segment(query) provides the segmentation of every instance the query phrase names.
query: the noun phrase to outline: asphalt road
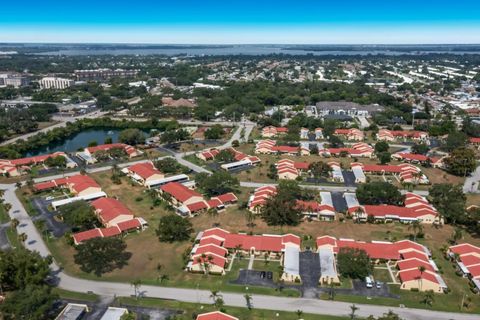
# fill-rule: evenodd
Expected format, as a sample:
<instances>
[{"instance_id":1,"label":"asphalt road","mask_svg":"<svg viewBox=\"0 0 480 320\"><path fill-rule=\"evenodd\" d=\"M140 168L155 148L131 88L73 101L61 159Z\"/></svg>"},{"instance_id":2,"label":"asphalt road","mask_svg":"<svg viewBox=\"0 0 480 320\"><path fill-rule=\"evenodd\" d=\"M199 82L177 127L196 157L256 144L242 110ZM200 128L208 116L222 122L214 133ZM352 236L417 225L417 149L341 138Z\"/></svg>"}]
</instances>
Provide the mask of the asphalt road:
<instances>
[{"instance_id":1,"label":"asphalt road","mask_svg":"<svg viewBox=\"0 0 480 320\"><path fill-rule=\"evenodd\" d=\"M463 192L466 193L480 193L479 187L480 185L480 164L472 174L466 178L463 188Z\"/></svg>"}]
</instances>

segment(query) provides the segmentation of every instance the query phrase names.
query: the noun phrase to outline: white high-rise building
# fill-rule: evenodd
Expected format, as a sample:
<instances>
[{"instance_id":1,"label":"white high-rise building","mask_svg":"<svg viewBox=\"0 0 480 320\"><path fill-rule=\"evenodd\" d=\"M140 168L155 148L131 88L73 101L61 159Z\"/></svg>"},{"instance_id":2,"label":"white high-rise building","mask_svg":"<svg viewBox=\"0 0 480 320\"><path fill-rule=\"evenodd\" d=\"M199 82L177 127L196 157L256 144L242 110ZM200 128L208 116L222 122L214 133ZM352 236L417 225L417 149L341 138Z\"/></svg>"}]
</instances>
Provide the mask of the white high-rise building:
<instances>
[{"instance_id":1,"label":"white high-rise building","mask_svg":"<svg viewBox=\"0 0 480 320\"><path fill-rule=\"evenodd\" d=\"M61 78L53 77L43 77L39 82L41 90L42 89L51 89L49 88L58 89L64 89L69 87L75 84L75 81L70 79Z\"/></svg>"}]
</instances>

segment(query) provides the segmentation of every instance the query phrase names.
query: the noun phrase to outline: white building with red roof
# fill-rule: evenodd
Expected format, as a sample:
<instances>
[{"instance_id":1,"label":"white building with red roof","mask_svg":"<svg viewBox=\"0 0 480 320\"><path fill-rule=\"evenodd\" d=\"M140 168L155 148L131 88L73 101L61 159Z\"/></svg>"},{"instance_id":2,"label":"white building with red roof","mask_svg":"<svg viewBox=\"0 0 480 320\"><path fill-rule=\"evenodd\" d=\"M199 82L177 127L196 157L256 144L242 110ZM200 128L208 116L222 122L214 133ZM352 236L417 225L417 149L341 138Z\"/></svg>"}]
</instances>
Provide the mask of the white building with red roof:
<instances>
[{"instance_id":1,"label":"white building with red roof","mask_svg":"<svg viewBox=\"0 0 480 320\"><path fill-rule=\"evenodd\" d=\"M427 163L427 162L431 161L430 157L420 154L419 154L399 152L391 155L391 158L395 160L413 163Z\"/></svg>"},{"instance_id":2,"label":"white building with red roof","mask_svg":"<svg viewBox=\"0 0 480 320\"><path fill-rule=\"evenodd\" d=\"M212 273L225 274L225 269L228 264L229 255L235 252L241 251L249 255L262 255L267 252L271 258L281 259L285 252L288 245L300 248L301 239L297 236L292 234L278 235L267 234L259 235L235 234L219 228L212 228L200 233L197 237L198 241L192 249L191 254L191 260L187 267L188 270L194 272L208 272Z\"/></svg>"},{"instance_id":3,"label":"white building with red roof","mask_svg":"<svg viewBox=\"0 0 480 320\"><path fill-rule=\"evenodd\" d=\"M196 191L176 182L170 182L160 187L159 189L162 194L167 195L170 199L170 203L176 207L189 205L194 203L199 202L204 200L202 195Z\"/></svg>"},{"instance_id":4,"label":"white building with red roof","mask_svg":"<svg viewBox=\"0 0 480 320\"><path fill-rule=\"evenodd\" d=\"M77 167L77 163L70 159L66 153L62 152L56 152L49 154L30 157L15 159L0 159L0 174L5 175L12 177L19 176L28 172L33 166L38 165L45 165L45 161L51 158L61 157L65 158L66 162L66 168L73 168Z\"/></svg>"},{"instance_id":5,"label":"white building with red roof","mask_svg":"<svg viewBox=\"0 0 480 320\"><path fill-rule=\"evenodd\" d=\"M91 204L94 208L96 214L101 223L106 227L115 226L122 222L130 220L134 218L133 212L129 209L122 203L116 199L112 198L101 198L94 200Z\"/></svg>"},{"instance_id":6,"label":"white building with red roof","mask_svg":"<svg viewBox=\"0 0 480 320\"><path fill-rule=\"evenodd\" d=\"M263 186L256 189L255 190L253 194L249 197L248 204L248 210L254 213L260 213L261 207L263 207L269 198L270 198L276 195L277 191L277 190L276 186L270 185L266 186Z\"/></svg>"},{"instance_id":7,"label":"white building with red roof","mask_svg":"<svg viewBox=\"0 0 480 320\"><path fill-rule=\"evenodd\" d=\"M288 132L288 128L284 127L280 127L269 126L262 128L262 137L269 138L274 137L281 134L285 134Z\"/></svg>"},{"instance_id":8,"label":"white building with red roof","mask_svg":"<svg viewBox=\"0 0 480 320\"><path fill-rule=\"evenodd\" d=\"M83 150L76 153L76 155L86 162L88 164L92 164L98 162L94 155L98 152L107 152L113 149L118 149L123 150L128 157L131 158L139 156L143 153L132 146L122 143L113 143L111 144L105 144L96 146L88 147Z\"/></svg>"},{"instance_id":9,"label":"white building with red roof","mask_svg":"<svg viewBox=\"0 0 480 320\"><path fill-rule=\"evenodd\" d=\"M103 238L107 237L118 236L124 233L129 232L136 230L142 229L146 225L146 221L141 218L134 218L129 220L121 222L114 226L103 228L97 228L73 234L72 237L75 245L79 245L83 242L87 241L94 238Z\"/></svg>"},{"instance_id":10,"label":"white building with red roof","mask_svg":"<svg viewBox=\"0 0 480 320\"><path fill-rule=\"evenodd\" d=\"M351 128L349 129L335 129L334 134L335 135L344 138L345 140L354 141L360 141L364 140L364 132L356 128Z\"/></svg>"},{"instance_id":11,"label":"white building with red roof","mask_svg":"<svg viewBox=\"0 0 480 320\"><path fill-rule=\"evenodd\" d=\"M201 314L197 316L196 320L239 320L238 318L234 317L219 311L215 311L213 312L212 312Z\"/></svg>"},{"instance_id":12,"label":"white building with red roof","mask_svg":"<svg viewBox=\"0 0 480 320\"><path fill-rule=\"evenodd\" d=\"M298 162L288 159L282 159L275 164L277 170L277 174L279 179L294 180L300 176L302 172L307 172L309 169L309 164L305 162Z\"/></svg>"},{"instance_id":13,"label":"white building with red roof","mask_svg":"<svg viewBox=\"0 0 480 320\"><path fill-rule=\"evenodd\" d=\"M165 175L156 168L152 162L146 162L142 163L138 163L130 166L121 170L131 178L131 179L148 188L150 188L158 183L158 181L165 179Z\"/></svg>"},{"instance_id":14,"label":"white building with red roof","mask_svg":"<svg viewBox=\"0 0 480 320\"><path fill-rule=\"evenodd\" d=\"M462 274L471 281L476 288L480 291L480 247L473 245L469 243L462 243L450 247L447 253L451 258L455 260L457 267Z\"/></svg>"},{"instance_id":15,"label":"white building with red roof","mask_svg":"<svg viewBox=\"0 0 480 320\"><path fill-rule=\"evenodd\" d=\"M366 221L370 215L375 221L387 222L394 221L399 221L403 223L411 223L414 221L418 221L425 224L442 224L443 221L435 208L423 197L413 193L408 192L405 196L404 206L386 205L362 205L351 210L349 207L349 212L353 218L359 221Z\"/></svg>"},{"instance_id":16,"label":"white building with red roof","mask_svg":"<svg viewBox=\"0 0 480 320\"><path fill-rule=\"evenodd\" d=\"M365 143L355 143L351 147L331 148L323 149L319 150L319 155L327 157L333 156L338 157L344 155L350 157L363 157L370 158L373 156L374 150L371 146Z\"/></svg>"},{"instance_id":17,"label":"white building with red roof","mask_svg":"<svg viewBox=\"0 0 480 320\"><path fill-rule=\"evenodd\" d=\"M443 293L448 288L440 275L439 270L434 262L431 258L431 253L425 246L409 240L403 240L395 242L379 241L366 242L349 239L339 239L329 236L320 236L316 240L318 250L330 250L335 256L339 252L341 248L350 248L364 250L374 262L381 262L385 261L394 262L398 271L396 276L401 282L400 288L406 290L414 290L425 291L432 290L437 293ZM422 266L425 271L420 271Z\"/></svg>"},{"instance_id":18,"label":"white building with red roof","mask_svg":"<svg viewBox=\"0 0 480 320\"><path fill-rule=\"evenodd\" d=\"M95 194L103 192L99 184L92 178L86 175L78 175L70 176L63 178L55 179L50 181L38 183L34 185L34 191L42 191L60 187L66 188L73 194L78 197L85 196L92 194Z\"/></svg>"},{"instance_id":19,"label":"white building with red roof","mask_svg":"<svg viewBox=\"0 0 480 320\"><path fill-rule=\"evenodd\" d=\"M411 183L416 184L428 184L430 183L427 176L422 173L421 169L417 167L412 164L406 163L398 165L394 165L368 164L364 164L359 162L351 163L351 167L355 174L355 170L361 170L364 174L381 175L392 175L397 178L399 182Z\"/></svg>"},{"instance_id":20,"label":"white building with red roof","mask_svg":"<svg viewBox=\"0 0 480 320\"><path fill-rule=\"evenodd\" d=\"M377 140L391 142L400 140L405 142L409 140L419 141L420 142L429 143L429 136L427 132L411 130L409 131L396 130L380 129L377 134Z\"/></svg>"}]
</instances>

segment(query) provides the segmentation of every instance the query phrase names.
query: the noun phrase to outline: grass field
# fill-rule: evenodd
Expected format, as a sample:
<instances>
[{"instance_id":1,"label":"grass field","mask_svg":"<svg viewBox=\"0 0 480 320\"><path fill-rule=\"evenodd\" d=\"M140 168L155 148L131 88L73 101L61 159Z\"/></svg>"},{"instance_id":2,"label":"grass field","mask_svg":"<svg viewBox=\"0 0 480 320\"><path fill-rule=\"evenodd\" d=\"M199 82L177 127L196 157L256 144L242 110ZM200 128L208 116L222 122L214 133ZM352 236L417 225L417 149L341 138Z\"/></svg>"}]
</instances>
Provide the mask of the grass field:
<instances>
[{"instance_id":1,"label":"grass field","mask_svg":"<svg viewBox=\"0 0 480 320\"><path fill-rule=\"evenodd\" d=\"M178 315L175 319L182 320L192 320L196 314L211 312L215 310L212 305L197 304L191 303L187 303L169 300L165 300L150 298L143 298L136 300L132 298L121 297L117 299L117 303L128 306L134 306L153 307L174 310L183 310L183 314ZM300 319L309 320L338 320L349 319L346 317L328 316L307 314L303 314L299 317L295 309L290 312L279 312L267 310L257 309L248 310L247 308L231 307L228 306L224 308L227 314L237 317L241 320L269 320L273 319L292 320ZM253 295L252 303L255 304L255 296Z\"/></svg>"}]
</instances>

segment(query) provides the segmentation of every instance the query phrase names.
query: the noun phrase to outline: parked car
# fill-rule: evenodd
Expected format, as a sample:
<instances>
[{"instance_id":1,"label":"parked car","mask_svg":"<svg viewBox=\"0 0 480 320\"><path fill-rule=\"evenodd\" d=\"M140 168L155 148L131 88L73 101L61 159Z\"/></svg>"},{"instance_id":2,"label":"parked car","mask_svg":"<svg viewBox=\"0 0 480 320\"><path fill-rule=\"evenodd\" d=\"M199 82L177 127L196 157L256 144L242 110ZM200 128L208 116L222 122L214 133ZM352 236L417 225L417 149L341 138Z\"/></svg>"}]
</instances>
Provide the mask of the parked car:
<instances>
[{"instance_id":1,"label":"parked car","mask_svg":"<svg viewBox=\"0 0 480 320\"><path fill-rule=\"evenodd\" d=\"M45 198L46 201L50 201L55 199L54 198L53 196L49 196Z\"/></svg>"},{"instance_id":2,"label":"parked car","mask_svg":"<svg viewBox=\"0 0 480 320\"><path fill-rule=\"evenodd\" d=\"M383 285L383 283L379 281L376 281L376 287L377 289L381 289Z\"/></svg>"},{"instance_id":3,"label":"parked car","mask_svg":"<svg viewBox=\"0 0 480 320\"><path fill-rule=\"evenodd\" d=\"M267 272L267 277L270 281L273 277L273 273L271 272Z\"/></svg>"},{"instance_id":4,"label":"parked car","mask_svg":"<svg viewBox=\"0 0 480 320\"><path fill-rule=\"evenodd\" d=\"M365 281L367 289L368 288L373 288L373 282L371 278L372 277L367 276L366 278L365 276Z\"/></svg>"}]
</instances>

